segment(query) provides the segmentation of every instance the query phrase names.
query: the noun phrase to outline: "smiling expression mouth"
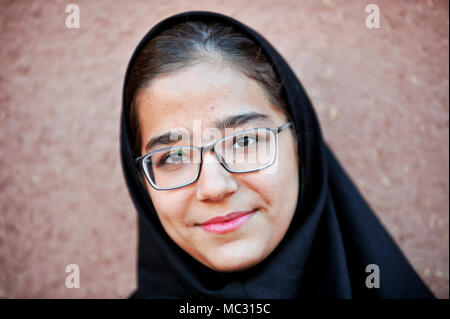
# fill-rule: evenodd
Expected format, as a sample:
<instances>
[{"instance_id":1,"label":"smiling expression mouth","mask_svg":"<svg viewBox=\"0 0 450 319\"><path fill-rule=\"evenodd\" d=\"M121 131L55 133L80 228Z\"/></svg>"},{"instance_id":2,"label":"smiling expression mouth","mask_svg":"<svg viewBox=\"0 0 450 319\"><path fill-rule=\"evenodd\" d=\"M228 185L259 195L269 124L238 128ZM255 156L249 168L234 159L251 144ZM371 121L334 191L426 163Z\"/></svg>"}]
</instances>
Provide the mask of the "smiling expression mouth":
<instances>
[{"instance_id":1,"label":"smiling expression mouth","mask_svg":"<svg viewBox=\"0 0 450 319\"><path fill-rule=\"evenodd\" d=\"M196 224L204 230L210 233L219 234L226 233L234 230L239 228L247 222L257 211L256 209L251 211L246 211L234 212L226 215L213 218L201 224Z\"/></svg>"}]
</instances>

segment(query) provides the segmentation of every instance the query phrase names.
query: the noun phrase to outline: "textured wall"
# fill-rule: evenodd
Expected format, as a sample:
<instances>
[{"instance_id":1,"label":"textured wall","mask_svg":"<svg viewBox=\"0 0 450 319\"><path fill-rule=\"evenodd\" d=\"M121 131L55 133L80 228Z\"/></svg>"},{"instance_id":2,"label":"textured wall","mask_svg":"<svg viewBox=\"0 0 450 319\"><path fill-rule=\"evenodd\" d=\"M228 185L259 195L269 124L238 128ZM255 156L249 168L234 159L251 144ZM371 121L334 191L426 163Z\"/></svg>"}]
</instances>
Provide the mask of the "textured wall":
<instances>
[{"instance_id":1,"label":"textured wall","mask_svg":"<svg viewBox=\"0 0 450 319\"><path fill-rule=\"evenodd\" d=\"M0 297L74 298L126 297L136 286L136 215L123 180L119 156L119 122L122 80L129 57L140 39L155 23L168 16L186 10L211 10L233 16L261 32L287 59L303 83L317 110L325 137L361 191L420 275L438 297L449 298L449 63L449 24L448 1L377 1L381 9L380 29L367 29L365 24L367 0L335 1L191 1L72 1L52 2L0 1ZM78 4L81 11L81 29L67 29L65 7L70 2ZM81 272L81 288L67 290L65 266L72 263L79 264Z\"/></svg>"}]
</instances>

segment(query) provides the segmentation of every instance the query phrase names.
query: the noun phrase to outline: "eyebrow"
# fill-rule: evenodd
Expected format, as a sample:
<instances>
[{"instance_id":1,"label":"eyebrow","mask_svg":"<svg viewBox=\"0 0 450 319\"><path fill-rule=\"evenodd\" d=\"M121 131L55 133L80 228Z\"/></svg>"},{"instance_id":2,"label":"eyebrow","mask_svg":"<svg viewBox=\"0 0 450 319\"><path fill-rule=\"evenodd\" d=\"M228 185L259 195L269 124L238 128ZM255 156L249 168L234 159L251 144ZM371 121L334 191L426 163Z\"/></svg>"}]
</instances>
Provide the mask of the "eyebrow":
<instances>
[{"instance_id":1,"label":"eyebrow","mask_svg":"<svg viewBox=\"0 0 450 319\"><path fill-rule=\"evenodd\" d=\"M274 125L274 122L270 116L262 113L254 112L248 112L235 115L228 115L221 119L216 120L212 123L215 127L221 130L225 130L225 128L235 128L241 125L253 123L255 124L258 123L268 125ZM148 142L145 147L146 154L152 148L157 145L171 145L175 143L185 134L185 130L172 130L163 133L151 138ZM178 139L174 139L173 136L178 136Z\"/></svg>"}]
</instances>

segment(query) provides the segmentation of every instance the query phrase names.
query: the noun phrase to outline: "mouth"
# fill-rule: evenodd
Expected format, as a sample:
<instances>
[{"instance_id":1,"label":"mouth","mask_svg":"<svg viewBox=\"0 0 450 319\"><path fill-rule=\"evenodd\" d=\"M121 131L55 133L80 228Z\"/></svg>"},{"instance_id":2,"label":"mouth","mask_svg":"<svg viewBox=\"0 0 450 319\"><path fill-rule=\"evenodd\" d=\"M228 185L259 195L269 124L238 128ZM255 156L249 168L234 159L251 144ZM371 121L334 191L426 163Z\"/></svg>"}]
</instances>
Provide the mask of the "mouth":
<instances>
[{"instance_id":1,"label":"mouth","mask_svg":"<svg viewBox=\"0 0 450 319\"><path fill-rule=\"evenodd\" d=\"M257 211L257 208L251 211L247 211L233 212L224 216L215 217L205 222L197 225L204 230L211 233L218 234L226 233L237 229L246 223Z\"/></svg>"}]
</instances>

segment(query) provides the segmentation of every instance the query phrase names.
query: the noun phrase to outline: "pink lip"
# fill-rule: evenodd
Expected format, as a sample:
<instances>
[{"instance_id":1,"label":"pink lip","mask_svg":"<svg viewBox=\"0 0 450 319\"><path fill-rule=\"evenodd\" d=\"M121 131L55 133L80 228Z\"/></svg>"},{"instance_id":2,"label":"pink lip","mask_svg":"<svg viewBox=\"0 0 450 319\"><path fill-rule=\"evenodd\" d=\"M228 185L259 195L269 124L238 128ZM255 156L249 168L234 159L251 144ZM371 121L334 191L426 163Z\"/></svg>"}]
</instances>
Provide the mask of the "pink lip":
<instances>
[{"instance_id":1,"label":"pink lip","mask_svg":"<svg viewBox=\"0 0 450 319\"><path fill-rule=\"evenodd\" d=\"M203 229L208 232L218 234L225 233L234 230L238 228L247 222L256 211L257 210L241 212L235 212L228 214L225 216L221 216L213 218L204 223L200 224Z\"/></svg>"}]
</instances>

